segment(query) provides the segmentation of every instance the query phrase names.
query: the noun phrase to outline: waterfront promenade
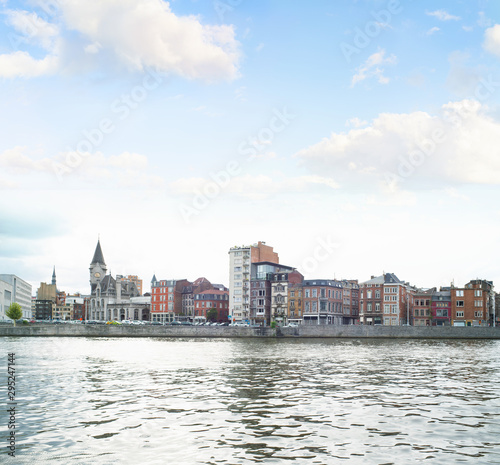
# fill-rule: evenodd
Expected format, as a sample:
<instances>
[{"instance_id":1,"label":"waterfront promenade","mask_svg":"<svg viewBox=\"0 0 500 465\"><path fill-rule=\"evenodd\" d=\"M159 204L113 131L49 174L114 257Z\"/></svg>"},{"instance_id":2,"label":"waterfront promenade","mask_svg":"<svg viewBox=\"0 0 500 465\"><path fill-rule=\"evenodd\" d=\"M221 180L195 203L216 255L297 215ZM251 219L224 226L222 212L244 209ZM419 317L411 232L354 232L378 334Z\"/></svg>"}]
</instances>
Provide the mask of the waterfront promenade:
<instances>
[{"instance_id":1,"label":"waterfront promenade","mask_svg":"<svg viewBox=\"0 0 500 465\"><path fill-rule=\"evenodd\" d=\"M114 325L97 325L41 324L39 325L20 326L0 325L0 336L41 337L161 337L238 338L254 337L259 338L392 338L415 339L500 339L500 328L484 327L433 327L387 326L349 325L343 326L323 325L272 328L268 327L222 326L192 326Z\"/></svg>"}]
</instances>

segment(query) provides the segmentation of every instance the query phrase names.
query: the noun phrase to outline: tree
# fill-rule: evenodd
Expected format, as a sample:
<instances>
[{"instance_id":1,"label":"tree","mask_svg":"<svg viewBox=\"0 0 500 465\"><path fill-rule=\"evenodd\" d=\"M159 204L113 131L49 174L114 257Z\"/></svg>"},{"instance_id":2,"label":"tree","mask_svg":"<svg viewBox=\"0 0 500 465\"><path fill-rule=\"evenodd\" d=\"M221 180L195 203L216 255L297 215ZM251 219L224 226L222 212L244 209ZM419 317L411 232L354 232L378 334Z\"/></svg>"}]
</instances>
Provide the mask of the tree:
<instances>
[{"instance_id":1,"label":"tree","mask_svg":"<svg viewBox=\"0 0 500 465\"><path fill-rule=\"evenodd\" d=\"M11 304L6 312L6 316L11 319L13 320L14 325L15 327L16 321L22 317L22 310L21 305L15 302Z\"/></svg>"},{"instance_id":2,"label":"tree","mask_svg":"<svg viewBox=\"0 0 500 465\"><path fill-rule=\"evenodd\" d=\"M217 309L215 308L210 308L207 312L207 320L211 321L213 322L217 320L218 314Z\"/></svg>"}]
</instances>

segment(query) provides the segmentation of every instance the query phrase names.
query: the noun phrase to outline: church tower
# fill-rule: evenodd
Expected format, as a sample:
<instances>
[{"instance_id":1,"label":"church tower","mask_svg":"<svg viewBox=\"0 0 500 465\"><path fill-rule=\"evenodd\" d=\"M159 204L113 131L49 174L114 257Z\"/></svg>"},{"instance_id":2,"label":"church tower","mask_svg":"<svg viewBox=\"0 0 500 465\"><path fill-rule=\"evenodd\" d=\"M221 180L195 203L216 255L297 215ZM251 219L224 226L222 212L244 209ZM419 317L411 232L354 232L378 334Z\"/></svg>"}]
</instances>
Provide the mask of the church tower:
<instances>
[{"instance_id":1,"label":"church tower","mask_svg":"<svg viewBox=\"0 0 500 465\"><path fill-rule=\"evenodd\" d=\"M102 281L106 274L107 268L104 259L99 239L94 254L90 267L90 282L92 289L95 289L95 285Z\"/></svg>"}]
</instances>

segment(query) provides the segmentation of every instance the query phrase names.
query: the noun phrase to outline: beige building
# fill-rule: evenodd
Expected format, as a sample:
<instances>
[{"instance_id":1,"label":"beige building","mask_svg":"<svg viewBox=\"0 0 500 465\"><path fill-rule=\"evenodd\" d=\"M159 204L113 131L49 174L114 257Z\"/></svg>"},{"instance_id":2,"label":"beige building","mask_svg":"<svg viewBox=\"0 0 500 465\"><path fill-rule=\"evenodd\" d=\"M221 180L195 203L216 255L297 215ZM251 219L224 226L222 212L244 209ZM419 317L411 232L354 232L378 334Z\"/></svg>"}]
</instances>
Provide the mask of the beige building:
<instances>
[{"instance_id":1,"label":"beige building","mask_svg":"<svg viewBox=\"0 0 500 465\"><path fill-rule=\"evenodd\" d=\"M243 321L248 322L250 318L250 292L251 264L261 262L267 262L279 264L279 255L273 251L273 247L267 246L264 242L260 242L249 246L232 247L229 252L229 314L233 322L238 322Z\"/></svg>"}]
</instances>

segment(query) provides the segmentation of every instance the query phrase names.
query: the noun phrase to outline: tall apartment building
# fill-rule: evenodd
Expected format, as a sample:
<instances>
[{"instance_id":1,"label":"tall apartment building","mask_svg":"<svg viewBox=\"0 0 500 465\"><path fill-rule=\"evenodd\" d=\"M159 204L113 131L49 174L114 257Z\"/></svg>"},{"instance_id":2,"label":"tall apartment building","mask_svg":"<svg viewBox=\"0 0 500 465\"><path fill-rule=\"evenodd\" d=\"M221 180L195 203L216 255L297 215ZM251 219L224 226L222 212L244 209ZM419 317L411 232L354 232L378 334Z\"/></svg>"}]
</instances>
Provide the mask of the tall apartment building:
<instances>
[{"instance_id":1,"label":"tall apartment building","mask_svg":"<svg viewBox=\"0 0 500 465\"><path fill-rule=\"evenodd\" d=\"M396 326L397 325L410 324L410 316L412 311L414 288L407 283L399 280L395 274L391 273L386 273L377 277L372 276L370 280L360 284L360 321L362 324L373 325L380 324Z\"/></svg>"},{"instance_id":2,"label":"tall apartment building","mask_svg":"<svg viewBox=\"0 0 500 465\"><path fill-rule=\"evenodd\" d=\"M263 241L256 244L248 246L234 247L229 250L229 311L231 318L234 322L250 322L250 293L251 263L266 262L279 264L279 258L278 254L274 252L272 247L268 246Z\"/></svg>"},{"instance_id":3,"label":"tall apartment building","mask_svg":"<svg viewBox=\"0 0 500 465\"><path fill-rule=\"evenodd\" d=\"M12 288L12 302L16 302L21 306L22 312L22 318L31 319L32 311L31 313L32 295L32 286L24 280L13 274L0 274L0 280L5 282L9 284Z\"/></svg>"},{"instance_id":4,"label":"tall apartment building","mask_svg":"<svg viewBox=\"0 0 500 465\"><path fill-rule=\"evenodd\" d=\"M493 283L490 281L476 279L469 282L462 288L452 286L450 290L451 294L451 317L452 325L457 326L486 326L492 324L494 309L494 298Z\"/></svg>"}]
</instances>

